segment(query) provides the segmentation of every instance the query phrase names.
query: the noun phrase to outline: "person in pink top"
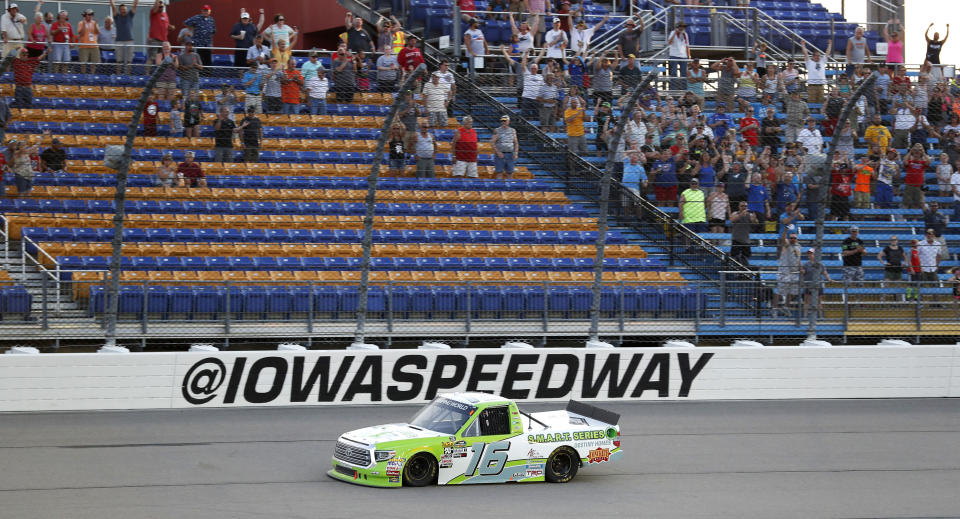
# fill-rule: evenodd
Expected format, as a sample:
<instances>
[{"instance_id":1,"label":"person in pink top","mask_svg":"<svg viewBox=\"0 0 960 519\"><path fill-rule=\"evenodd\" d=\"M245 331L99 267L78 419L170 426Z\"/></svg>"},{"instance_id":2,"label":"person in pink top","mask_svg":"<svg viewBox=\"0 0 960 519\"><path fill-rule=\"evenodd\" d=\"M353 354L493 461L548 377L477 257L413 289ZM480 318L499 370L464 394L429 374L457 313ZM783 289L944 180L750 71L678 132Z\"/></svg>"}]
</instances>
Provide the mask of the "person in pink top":
<instances>
[{"instance_id":1,"label":"person in pink top","mask_svg":"<svg viewBox=\"0 0 960 519\"><path fill-rule=\"evenodd\" d=\"M42 54L46 50L49 39L49 32L44 22L43 14L36 11L34 23L28 28L28 35L30 43L26 44L29 57L36 57Z\"/></svg>"},{"instance_id":2,"label":"person in pink top","mask_svg":"<svg viewBox=\"0 0 960 519\"><path fill-rule=\"evenodd\" d=\"M904 47L903 28L898 18L893 18L882 28L882 35L888 46L887 48L886 61L887 64L904 64Z\"/></svg>"}]
</instances>

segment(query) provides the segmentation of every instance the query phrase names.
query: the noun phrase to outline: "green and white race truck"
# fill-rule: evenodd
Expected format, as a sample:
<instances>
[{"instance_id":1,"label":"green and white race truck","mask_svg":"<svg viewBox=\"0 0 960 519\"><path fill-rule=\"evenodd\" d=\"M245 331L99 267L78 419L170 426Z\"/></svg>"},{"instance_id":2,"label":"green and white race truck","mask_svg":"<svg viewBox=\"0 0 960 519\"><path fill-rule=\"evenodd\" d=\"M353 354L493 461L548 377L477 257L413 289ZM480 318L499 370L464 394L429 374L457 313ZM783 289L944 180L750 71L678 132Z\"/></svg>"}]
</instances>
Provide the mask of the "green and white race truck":
<instances>
[{"instance_id":1,"label":"green and white race truck","mask_svg":"<svg viewBox=\"0 0 960 519\"><path fill-rule=\"evenodd\" d=\"M527 414L513 401L489 393L443 393L417 412L410 422L373 426L345 433L338 438L328 476L352 483L381 487L422 486L433 484L460 484L545 481L561 483L572 480L580 467L611 462L622 457L618 414L576 401L570 401L565 410Z\"/></svg>"}]
</instances>

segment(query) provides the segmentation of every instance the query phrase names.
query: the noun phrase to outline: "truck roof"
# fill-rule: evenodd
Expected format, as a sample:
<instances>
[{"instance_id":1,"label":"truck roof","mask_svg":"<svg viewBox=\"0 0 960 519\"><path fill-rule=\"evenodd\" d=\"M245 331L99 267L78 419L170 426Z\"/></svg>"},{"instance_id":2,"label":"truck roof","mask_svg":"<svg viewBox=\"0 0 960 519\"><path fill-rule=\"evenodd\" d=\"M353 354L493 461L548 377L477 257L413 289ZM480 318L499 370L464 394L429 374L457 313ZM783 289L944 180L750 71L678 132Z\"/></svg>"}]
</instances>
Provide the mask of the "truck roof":
<instances>
[{"instance_id":1,"label":"truck roof","mask_svg":"<svg viewBox=\"0 0 960 519\"><path fill-rule=\"evenodd\" d=\"M488 393L476 392L457 392L455 393L446 393L439 395L441 396L464 403L475 406L482 403L501 402L511 403L512 401L501 396Z\"/></svg>"}]
</instances>

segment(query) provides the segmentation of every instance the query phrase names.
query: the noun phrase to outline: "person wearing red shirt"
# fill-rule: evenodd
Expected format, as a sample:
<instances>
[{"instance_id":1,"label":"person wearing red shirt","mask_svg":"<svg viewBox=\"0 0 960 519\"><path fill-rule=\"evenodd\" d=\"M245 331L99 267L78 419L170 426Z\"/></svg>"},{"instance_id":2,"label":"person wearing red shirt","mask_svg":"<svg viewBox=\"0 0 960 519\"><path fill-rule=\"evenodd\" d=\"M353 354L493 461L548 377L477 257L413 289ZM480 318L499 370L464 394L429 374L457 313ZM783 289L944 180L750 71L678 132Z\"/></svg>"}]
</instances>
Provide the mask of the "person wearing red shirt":
<instances>
[{"instance_id":1,"label":"person wearing red shirt","mask_svg":"<svg viewBox=\"0 0 960 519\"><path fill-rule=\"evenodd\" d=\"M67 73L68 64L71 60L70 44L77 41L72 26L69 22L69 17L67 11L59 11L58 18L50 27L50 36L52 43L52 49L51 62L53 62L53 73Z\"/></svg>"},{"instance_id":2,"label":"person wearing red shirt","mask_svg":"<svg viewBox=\"0 0 960 519\"><path fill-rule=\"evenodd\" d=\"M452 173L453 176L466 176L474 178L478 177L477 163L478 155L478 140L476 132L472 127L472 117L466 115L461 122L461 126L454 134L451 146L454 151L454 156L455 162Z\"/></svg>"},{"instance_id":3,"label":"person wearing red shirt","mask_svg":"<svg viewBox=\"0 0 960 519\"><path fill-rule=\"evenodd\" d=\"M142 119L144 127L144 136L157 136L157 127L159 107L154 96L151 95L149 98L142 115Z\"/></svg>"},{"instance_id":4,"label":"person wearing red shirt","mask_svg":"<svg viewBox=\"0 0 960 519\"><path fill-rule=\"evenodd\" d=\"M155 57L162 43L169 40L168 33L176 28L175 26L169 23L169 18L166 11L164 0L156 0L150 11L148 35L146 42L147 46L147 58L146 62L149 71L150 65L154 63Z\"/></svg>"},{"instance_id":5,"label":"person wearing red shirt","mask_svg":"<svg viewBox=\"0 0 960 519\"><path fill-rule=\"evenodd\" d=\"M417 41L416 37L410 36L407 40L403 49L397 54L397 61L405 75L409 74L421 64L425 61L424 60L420 49L416 47Z\"/></svg>"},{"instance_id":6,"label":"person wearing red shirt","mask_svg":"<svg viewBox=\"0 0 960 519\"><path fill-rule=\"evenodd\" d=\"M916 238L911 241L911 249L907 269L911 283L907 286L906 293L906 301L917 300L918 292L917 288L921 280L922 272L922 265L919 254L919 242Z\"/></svg>"},{"instance_id":7,"label":"person wearing red shirt","mask_svg":"<svg viewBox=\"0 0 960 519\"><path fill-rule=\"evenodd\" d=\"M14 81L15 85L13 107L22 108L30 108L32 105L32 81L35 69L41 60L46 56L47 52L45 50L39 57L29 57L29 53L27 47L22 47L19 51L19 56L13 62Z\"/></svg>"},{"instance_id":8,"label":"person wearing red shirt","mask_svg":"<svg viewBox=\"0 0 960 519\"><path fill-rule=\"evenodd\" d=\"M760 123L757 119L753 117L753 107L748 107L745 112L745 117L740 119L740 131L744 138L750 145L755 147L759 145L759 133Z\"/></svg>"},{"instance_id":9,"label":"person wearing red shirt","mask_svg":"<svg viewBox=\"0 0 960 519\"><path fill-rule=\"evenodd\" d=\"M185 154L185 158L184 162L180 163L177 168L177 174L183 181L183 185L190 187L207 187L205 176L199 163L194 161L195 153L188 150Z\"/></svg>"},{"instance_id":10,"label":"person wearing red shirt","mask_svg":"<svg viewBox=\"0 0 960 519\"><path fill-rule=\"evenodd\" d=\"M831 182L830 191L831 195L830 216L830 220L847 220L850 213L850 198L852 191L853 170L844 154L840 152L836 152L831 167Z\"/></svg>"},{"instance_id":11,"label":"person wearing red shirt","mask_svg":"<svg viewBox=\"0 0 960 519\"><path fill-rule=\"evenodd\" d=\"M915 143L903 160L903 168L905 172L903 196L903 202L904 208L911 209L922 209L924 200L922 189L924 182L924 175L930 163L929 157L926 154L921 143Z\"/></svg>"},{"instance_id":12,"label":"person wearing red shirt","mask_svg":"<svg viewBox=\"0 0 960 519\"><path fill-rule=\"evenodd\" d=\"M475 16L475 12L476 8L474 0L458 0L458 4L460 8L461 12L461 17L464 22L468 22Z\"/></svg>"}]
</instances>

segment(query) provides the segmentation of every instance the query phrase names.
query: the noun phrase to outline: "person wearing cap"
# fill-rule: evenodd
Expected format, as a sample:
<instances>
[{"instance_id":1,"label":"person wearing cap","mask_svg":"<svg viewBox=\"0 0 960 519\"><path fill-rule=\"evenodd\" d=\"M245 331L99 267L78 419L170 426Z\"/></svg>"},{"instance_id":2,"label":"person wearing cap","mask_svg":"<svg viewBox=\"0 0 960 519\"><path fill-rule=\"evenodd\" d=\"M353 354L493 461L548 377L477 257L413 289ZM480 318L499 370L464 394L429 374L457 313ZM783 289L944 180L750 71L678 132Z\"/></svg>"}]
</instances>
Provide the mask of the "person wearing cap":
<instances>
[{"instance_id":1,"label":"person wearing cap","mask_svg":"<svg viewBox=\"0 0 960 519\"><path fill-rule=\"evenodd\" d=\"M561 19L555 16L552 20L552 28L544 35L544 44L547 50L546 57L551 58L563 58L564 51L568 44L569 40L567 33L562 30L561 25Z\"/></svg>"},{"instance_id":2,"label":"person wearing cap","mask_svg":"<svg viewBox=\"0 0 960 519\"><path fill-rule=\"evenodd\" d=\"M166 5L165 0L155 0L149 14L149 25L148 34L146 42L147 46L147 71L155 61L155 57L162 43L169 41L169 32L175 29L174 25L170 24L168 15L166 11Z\"/></svg>"},{"instance_id":3,"label":"person wearing cap","mask_svg":"<svg viewBox=\"0 0 960 519\"><path fill-rule=\"evenodd\" d=\"M66 151L59 139L53 138L50 146L40 154L39 171L50 172L58 172L65 171L67 156Z\"/></svg>"},{"instance_id":4,"label":"person wearing cap","mask_svg":"<svg viewBox=\"0 0 960 519\"><path fill-rule=\"evenodd\" d=\"M262 139L262 125L261 121L257 116L257 112L254 107L248 107L245 116L237 127L241 135L242 159L244 163L257 163L259 162Z\"/></svg>"},{"instance_id":5,"label":"person wearing cap","mask_svg":"<svg viewBox=\"0 0 960 519\"><path fill-rule=\"evenodd\" d=\"M185 98L188 98L191 92L195 92L199 94L199 72L203 69L203 65L197 52L194 51L194 43L189 39L184 42L184 49L178 56L178 64L177 68L180 79L180 88Z\"/></svg>"},{"instance_id":6,"label":"person wearing cap","mask_svg":"<svg viewBox=\"0 0 960 519\"><path fill-rule=\"evenodd\" d=\"M717 81L717 91L716 98L718 108L722 103L725 107L733 109L734 105L737 78L741 76L741 71L737 65L734 57L727 57L715 62L710 65L711 70L719 73L719 77ZM723 138L718 132L718 140Z\"/></svg>"},{"instance_id":7,"label":"person wearing cap","mask_svg":"<svg viewBox=\"0 0 960 519\"><path fill-rule=\"evenodd\" d=\"M818 154L822 152L824 143L822 135L820 131L816 126L816 120L809 116L806 121L806 127L799 131L797 135L796 141L799 142L801 148L806 149L807 154Z\"/></svg>"},{"instance_id":8,"label":"person wearing cap","mask_svg":"<svg viewBox=\"0 0 960 519\"><path fill-rule=\"evenodd\" d=\"M803 285L803 291L804 305L803 314L809 316L809 310L812 305L816 307L819 314L822 318L822 305L821 296L823 288L823 284L821 280L828 282L832 281L824 265L819 261L817 261L815 248L809 248L807 251L807 261L801 265L801 269Z\"/></svg>"},{"instance_id":9,"label":"person wearing cap","mask_svg":"<svg viewBox=\"0 0 960 519\"><path fill-rule=\"evenodd\" d=\"M792 297L799 296L800 288L801 248L798 241L798 236L796 232L790 233L786 242L781 248L778 259L777 282L776 294L771 302L773 318L779 316L779 306L789 307Z\"/></svg>"},{"instance_id":10,"label":"person wearing cap","mask_svg":"<svg viewBox=\"0 0 960 519\"><path fill-rule=\"evenodd\" d=\"M866 252L863 241L859 236L859 228L856 226L851 226L849 230L849 236L842 241L841 246L841 252L843 268L842 271L842 280L845 286L855 285L861 287L863 286L864 274L862 263L863 257ZM857 295L854 297L858 302L861 296ZM937 250L939 253L939 244Z\"/></svg>"},{"instance_id":11,"label":"person wearing cap","mask_svg":"<svg viewBox=\"0 0 960 519\"><path fill-rule=\"evenodd\" d=\"M608 20L610 16L608 12L596 25L588 28L585 18L581 17L577 22L575 26L570 32L570 49L575 53L586 53L588 49L594 34Z\"/></svg>"},{"instance_id":12,"label":"person wearing cap","mask_svg":"<svg viewBox=\"0 0 960 519\"><path fill-rule=\"evenodd\" d=\"M696 233L703 233L707 232L707 225L705 199L705 194L700 188L698 177L692 177L689 182L689 188L685 190L680 194L678 202L679 212L679 218L685 227Z\"/></svg>"},{"instance_id":13,"label":"person wearing cap","mask_svg":"<svg viewBox=\"0 0 960 519\"><path fill-rule=\"evenodd\" d=\"M239 21L232 28L229 35L235 42L235 49L236 47L233 67L243 68L247 68L247 58L249 49L254 45L254 39L260 32L265 21L264 8L259 8L259 20L255 26L251 21L250 14L245 10L241 10Z\"/></svg>"},{"instance_id":14,"label":"person wearing cap","mask_svg":"<svg viewBox=\"0 0 960 519\"><path fill-rule=\"evenodd\" d=\"M23 46L26 41L26 34L24 25L27 21L26 17L20 13L17 3L11 3L4 14L0 16L0 36L3 42L3 54L5 58L12 50L18 49Z\"/></svg>"},{"instance_id":15,"label":"person wearing cap","mask_svg":"<svg viewBox=\"0 0 960 519\"><path fill-rule=\"evenodd\" d=\"M115 52L115 60L119 67L118 72L129 75L131 70L131 63L133 55L133 21L139 1L135 0L129 10L125 4L116 5L114 0L109 0L112 17L115 24L115 30L116 34L115 41L117 45Z\"/></svg>"},{"instance_id":16,"label":"person wearing cap","mask_svg":"<svg viewBox=\"0 0 960 519\"><path fill-rule=\"evenodd\" d=\"M213 36L216 32L216 24L215 20L211 15L211 9L210 5L205 4L201 6L200 13L190 17L184 22L184 26L192 28L192 35L191 37L204 66L212 66L212 40Z\"/></svg>"},{"instance_id":17,"label":"person wearing cap","mask_svg":"<svg viewBox=\"0 0 960 519\"><path fill-rule=\"evenodd\" d=\"M554 12L554 16L560 19L560 26L561 30L568 34L571 32L571 18L578 14L582 17L583 12L578 9L571 9L571 2L568 0L562 0L560 3L560 7Z\"/></svg>"},{"instance_id":18,"label":"person wearing cap","mask_svg":"<svg viewBox=\"0 0 960 519\"><path fill-rule=\"evenodd\" d=\"M488 47L487 42L483 33L479 28L479 20L473 17L470 21L468 30L464 32L464 45L466 52L466 56L468 63L468 68L471 79L476 79L476 71L478 62L483 63L485 57L488 53Z\"/></svg>"},{"instance_id":19,"label":"person wearing cap","mask_svg":"<svg viewBox=\"0 0 960 519\"><path fill-rule=\"evenodd\" d=\"M515 168L514 163L519 151L519 143L516 130L510 126L510 118L507 114L500 117L501 124L493 130L491 142L495 154L494 163L495 178L499 179L508 178L512 178Z\"/></svg>"},{"instance_id":20,"label":"person wearing cap","mask_svg":"<svg viewBox=\"0 0 960 519\"><path fill-rule=\"evenodd\" d=\"M478 144L476 131L472 126L473 120L471 116L464 116L461 122L461 126L455 131L451 144L451 148L453 149L455 162L452 171L452 175L461 177L465 176L474 178L478 178L477 162L478 152L477 154Z\"/></svg>"},{"instance_id":21,"label":"person wearing cap","mask_svg":"<svg viewBox=\"0 0 960 519\"><path fill-rule=\"evenodd\" d=\"M88 63L91 65L82 65L80 68L81 72L91 74L96 72L96 64L101 62L98 44L99 35L101 30L97 22L94 17L94 11L88 8L83 11L82 20L77 23L78 51L78 61L81 63Z\"/></svg>"},{"instance_id":22,"label":"person wearing cap","mask_svg":"<svg viewBox=\"0 0 960 519\"><path fill-rule=\"evenodd\" d=\"M424 62L422 51L416 45L420 42L415 36L411 35L407 39L404 47L397 55L397 61L404 73L404 77L413 72L418 66Z\"/></svg>"},{"instance_id":23,"label":"person wearing cap","mask_svg":"<svg viewBox=\"0 0 960 519\"><path fill-rule=\"evenodd\" d=\"M625 22L625 27L618 37L617 50L619 59L623 59L630 54L639 54L641 50L641 35L645 27L642 17L638 17L635 21L634 17L629 17ZM639 19L639 26L636 24Z\"/></svg>"},{"instance_id":24,"label":"person wearing cap","mask_svg":"<svg viewBox=\"0 0 960 519\"><path fill-rule=\"evenodd\" d=\"M668 54L670 59L668 62L668 76L679 76L681 79L677 81L671 80L671 90L686 90L687 62L691 57L689 45L689 36L686 31L687 24L681 20L667 38Z\"/></svg>"},{"instance_id":25,"label":"person wearing cap","mask_svg":"<svg viewBox=\"0 0 960 519\"><path fill-rule=\"evenodd\" d=\"M705 101L704 96L704 84L707 72L705 68L701 67L699 58L694 58L691 62L686 74L686 91L693 96L693 102L703 110Z\"/></svg>"}]
</instances>

